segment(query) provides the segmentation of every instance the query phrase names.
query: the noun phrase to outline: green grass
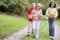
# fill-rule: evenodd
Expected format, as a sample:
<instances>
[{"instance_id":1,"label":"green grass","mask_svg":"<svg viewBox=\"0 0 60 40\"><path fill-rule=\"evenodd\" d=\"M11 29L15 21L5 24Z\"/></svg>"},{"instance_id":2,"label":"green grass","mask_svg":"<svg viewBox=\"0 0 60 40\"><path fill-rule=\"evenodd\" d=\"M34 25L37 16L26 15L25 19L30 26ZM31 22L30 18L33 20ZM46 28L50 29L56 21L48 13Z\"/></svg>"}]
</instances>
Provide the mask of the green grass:
<instances>
[{"instance_id":1,"label":"green grass","mask_svg":"<svg viewBox=\"0 0 60 40\"><path fill-rule=\"evenodd\" d=\"M49 26L48 28L48 22L45 20L41 20L41 22L40 26L41 24L40 28L39 33L40 31L40 35L39 39L36 39L39 40L49 40L49 38L48 34L49 34L48 30ZM33 36L32 34L31 36L26 36L23 40L37 40L33 37Z\"/></svg>"},{"instance_id":2,"label":"green grass","mask_svg":"<svg viewBox=\"0 0 60 40\"><path fill-rule=\"evenodd\" d=\"M60 27L60 19L57 19L56 22Z\"/></svg>"},{"instance_id":3,"label":"green grass","mask_svg":"<svg viewBox=\"0 0 60 40\"><path fill-rule=\"evenodd\" d=\"M10 34L14 32L15 32L28 24L28 21L24 18L22 17L12 16L0 14L0 35L5 35Z\"/></svg>"}]
</instances>

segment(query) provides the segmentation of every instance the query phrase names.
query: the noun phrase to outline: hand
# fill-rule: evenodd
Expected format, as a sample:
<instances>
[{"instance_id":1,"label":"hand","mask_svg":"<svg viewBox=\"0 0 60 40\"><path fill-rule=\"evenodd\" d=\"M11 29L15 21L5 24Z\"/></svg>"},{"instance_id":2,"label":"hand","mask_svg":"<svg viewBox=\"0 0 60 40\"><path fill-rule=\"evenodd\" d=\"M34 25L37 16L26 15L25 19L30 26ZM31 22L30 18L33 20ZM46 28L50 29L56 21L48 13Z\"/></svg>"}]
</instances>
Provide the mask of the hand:
<instances>
[{"instance_id":1,"label":"hand","mask_svg":"<svg viewBox=\"0 0 60 40\"><path fill-rule=\"evenodd\" d=\"M30 15L29 14L28 19L32 19L32 15Z\"/></svg>"},{"instance_id":2,"label":"hand","mask_svg":"<svg viewBox=\"0 0 60 40\"><path fill-rule=\"evenodd\" d=\"M38 14L39 19L42 18L42 14Z\"/></svg>"}]
</instances>

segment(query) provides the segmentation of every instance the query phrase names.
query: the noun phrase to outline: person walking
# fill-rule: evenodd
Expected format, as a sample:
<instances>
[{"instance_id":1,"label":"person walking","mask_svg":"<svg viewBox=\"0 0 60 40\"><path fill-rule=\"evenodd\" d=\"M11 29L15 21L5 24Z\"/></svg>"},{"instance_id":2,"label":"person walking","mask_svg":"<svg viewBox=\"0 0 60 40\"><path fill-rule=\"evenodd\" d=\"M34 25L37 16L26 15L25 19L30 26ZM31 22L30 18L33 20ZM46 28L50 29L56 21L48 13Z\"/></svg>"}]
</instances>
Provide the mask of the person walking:
<instances>
[{"instance_id":1,"label":"person walking","mask_svg":"<svg viewBox=\"0 0 60 40\"><path fill-rule=\"evenodd\" d=\"M55 19L58 15L58 13L56 7L56 3L54 2L50 2L49 4L49 8L47 9L46 14L48 18L49 28L49 38L50 38L54 39L55 31L54 26L55 28Z\"/></svg>"},{"instance_id":2,"label":"person walking","mask_svg":"<svg viewBox=\"0 0 60 40\"><path fill-rule=\"evenodd\" d=\"M35 2L32 2L31 5L30 9L29 7L28 10L26 12L26 14L25 14L29 22L28 33L28 35L31 35L32 31L32 26L33 24L32 23L33 19L31 17L31 13L32 11L35 7Z\"/></svg>"}]
</instances>

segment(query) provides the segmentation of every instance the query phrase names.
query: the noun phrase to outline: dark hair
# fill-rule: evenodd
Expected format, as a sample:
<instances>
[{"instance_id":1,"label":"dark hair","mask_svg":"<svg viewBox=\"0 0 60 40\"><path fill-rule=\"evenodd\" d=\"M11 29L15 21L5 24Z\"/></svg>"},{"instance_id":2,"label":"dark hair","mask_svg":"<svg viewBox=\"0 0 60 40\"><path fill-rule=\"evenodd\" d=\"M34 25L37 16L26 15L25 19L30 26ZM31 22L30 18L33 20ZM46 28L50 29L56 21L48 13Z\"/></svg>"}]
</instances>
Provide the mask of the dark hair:
<instances>
[{"instance_id":1,"label":"dark hair","mask_svg":"<svg viewBox=\"0 0 60 40\"><path fill-rule=\"evenodd\" d=\"M30 2L33 3L35 2Z\"/></svg>"},{"instance_id":2,"label":"dark hair","mask_svg":"<svg viewBox=\"0 0 60 40\"><path fill-rule=\"evenodd\" d=\"M51 6L51 4L54 3L54 8L56 8L56 3L54 2L50 2L49 5L50 8Z\"/></svg>"}]
</instances>

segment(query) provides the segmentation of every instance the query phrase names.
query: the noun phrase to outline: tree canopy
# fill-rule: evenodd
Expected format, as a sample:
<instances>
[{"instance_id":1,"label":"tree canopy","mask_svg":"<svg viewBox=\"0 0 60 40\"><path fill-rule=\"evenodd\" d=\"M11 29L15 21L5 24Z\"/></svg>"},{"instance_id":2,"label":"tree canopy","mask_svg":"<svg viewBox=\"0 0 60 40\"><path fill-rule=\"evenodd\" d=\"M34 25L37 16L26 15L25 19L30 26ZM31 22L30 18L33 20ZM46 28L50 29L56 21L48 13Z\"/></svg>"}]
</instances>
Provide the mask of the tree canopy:
<instances>
[{"instance_id":1,"label":"tree canopy","mask_svg":"<svg viewBox=\"0 0 60 40\"><path fill-rule=\"evenodd\" d=\"M49 2L54 1L59 5L60 4L60 0L0 0L0 11L5 12L12 13L10 14L14 13L13 14L23 15L28 7L29 7L31 2L38 2L42 3L43 7L43 9L48 7Z\"/></svg>"}]
</instances>

